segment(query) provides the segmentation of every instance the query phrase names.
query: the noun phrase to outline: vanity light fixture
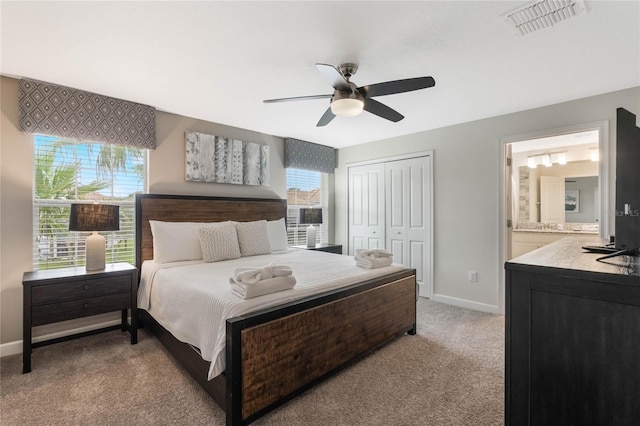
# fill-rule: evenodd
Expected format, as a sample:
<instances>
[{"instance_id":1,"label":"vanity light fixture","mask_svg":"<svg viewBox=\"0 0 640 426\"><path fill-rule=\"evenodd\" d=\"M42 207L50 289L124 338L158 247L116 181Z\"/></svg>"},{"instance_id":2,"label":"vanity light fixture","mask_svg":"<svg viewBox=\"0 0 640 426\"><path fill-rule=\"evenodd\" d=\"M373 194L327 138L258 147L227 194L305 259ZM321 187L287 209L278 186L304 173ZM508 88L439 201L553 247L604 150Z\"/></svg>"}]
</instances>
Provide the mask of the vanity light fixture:
<instances>
[{"instance_id":1,"label":"vanity light fixture","mask_svg":"<svg viewBox=\"0 0 640 426\"><path fill-rule=\"evenodd\" d=\"M533 169L540 165L547 167L551 167L554 162L560 165L564 165L567 164L566 151L562 152L558 152L541 154L530 156L527 159L527 164L529 168Z\"/></svg>"},{"instance_id":2,"label":"vanity light fixture","mask_svg":"<svg viewBox=\"0 0 640 426\"><path fill-rule=\"evenodd\" d=\"M557 154L557 160L558 164L563 165L567 165L566 154L565 152L561 152Z\"/></svg>"}]
</instances>

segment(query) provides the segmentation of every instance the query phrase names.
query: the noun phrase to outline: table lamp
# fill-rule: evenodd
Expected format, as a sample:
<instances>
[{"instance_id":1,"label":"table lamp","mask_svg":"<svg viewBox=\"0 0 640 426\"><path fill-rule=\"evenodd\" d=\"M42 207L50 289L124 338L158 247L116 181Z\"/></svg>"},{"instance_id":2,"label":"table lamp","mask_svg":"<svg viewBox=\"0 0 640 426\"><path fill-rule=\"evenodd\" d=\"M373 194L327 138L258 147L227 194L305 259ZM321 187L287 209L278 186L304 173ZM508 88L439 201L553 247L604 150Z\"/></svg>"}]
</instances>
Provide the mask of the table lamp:
<instances>
[{"instance_id":1,"label":"table lamp","mask_svg":"<svg viewBox=\"0 0 640 426\"><path fill-rule=\"evenodd\" d=\"M307 247L316 247L316 230L314 226L322 223L322 208L300 208L300 215L299 224L309 224L306 231L306 241Z\"/></svg>"},{"instance_id":2,"label":"table lamp","mask_svg":"<svg viewBox=\"0 0 640 426\"><path fill-rule=\"evenodd\" d=\"M93 233L86 240L86 271L100 270L105 268L105 238L97 233L100 231L112 231L119 230L119 206L115 205L93 204L72 204L70 212L69 227L69 231L88 231Z\"/></svg>"}]
</instances>

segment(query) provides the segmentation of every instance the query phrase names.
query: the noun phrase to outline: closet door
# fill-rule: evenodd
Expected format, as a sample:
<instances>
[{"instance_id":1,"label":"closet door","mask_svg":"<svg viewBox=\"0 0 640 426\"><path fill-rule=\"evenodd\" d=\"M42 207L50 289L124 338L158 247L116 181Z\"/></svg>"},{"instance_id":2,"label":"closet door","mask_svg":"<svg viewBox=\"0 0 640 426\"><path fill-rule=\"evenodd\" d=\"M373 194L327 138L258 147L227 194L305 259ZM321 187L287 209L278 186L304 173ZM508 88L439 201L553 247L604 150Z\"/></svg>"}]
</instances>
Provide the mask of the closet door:
<instances>
[{"instance_id":1,"label":"closet door","mask_svg":"<svg viewBox=\"0 0 640 426\"><path fill-rule=\"evenodd\" d=\"M393 253L394 262L416 269L416 277L420 287L422 296L431 297L430 272L431 207L431 186L430 157L426 156L390 162L385 163L386 232L386 248Z\"/></svg>"},{"instance_id":2,"label":"closet door","mask_svg":"<svg viewBox=\"0 0 640 426\"><path fill-rule=\"evenodd\" d=\"M349 254L353 255L355 249L363 249L384 248L385 244L384 174L384 163L350 167L348 173L348 187Z\"/></svg>"}]
</instances>

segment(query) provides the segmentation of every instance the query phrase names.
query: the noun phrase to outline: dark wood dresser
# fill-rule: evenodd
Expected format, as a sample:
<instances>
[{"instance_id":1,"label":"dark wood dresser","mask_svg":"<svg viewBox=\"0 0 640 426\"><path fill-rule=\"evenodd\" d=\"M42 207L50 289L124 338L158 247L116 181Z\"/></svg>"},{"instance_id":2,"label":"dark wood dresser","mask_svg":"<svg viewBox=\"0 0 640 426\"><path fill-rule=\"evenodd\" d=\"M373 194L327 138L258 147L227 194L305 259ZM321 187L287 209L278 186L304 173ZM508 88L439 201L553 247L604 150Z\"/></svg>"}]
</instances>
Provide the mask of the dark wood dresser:
<instances>
[{"instance_id":1,"label":"dark wood dresser","mask_svg":"<svg viewBox=\"0 0 640 426\"><path fill-rule=\"evenodd\" d=\"M505 425L637 425L640 420L640 259L626 256L611 258L602 263L595 260L601 255L585 252L581 247L585 245L604 245L604 240L587 237L579 240L566 238L512 260L506 263Z\"/></svg>"},{"instance_id":2,"label":"dark wood dresser","mask_svg":"<svg viewBox=\"0 0 640 426\"><path fill-rule=\"evenodd\" d=\"M124 331L128 330L131 337L131 344L137 343L137 268L129 263L114 263L106 265L104 270L88 271L81 267L26 272L23 276L23 373L31 372L31 353L34 348L94 333L120 328ZM89 316L110 312L121 310L121 325L107 327L64 337L32 343L32 327ZM131 309L131 325L127 320L128 309Z\"/></svg>"}]
</instances>

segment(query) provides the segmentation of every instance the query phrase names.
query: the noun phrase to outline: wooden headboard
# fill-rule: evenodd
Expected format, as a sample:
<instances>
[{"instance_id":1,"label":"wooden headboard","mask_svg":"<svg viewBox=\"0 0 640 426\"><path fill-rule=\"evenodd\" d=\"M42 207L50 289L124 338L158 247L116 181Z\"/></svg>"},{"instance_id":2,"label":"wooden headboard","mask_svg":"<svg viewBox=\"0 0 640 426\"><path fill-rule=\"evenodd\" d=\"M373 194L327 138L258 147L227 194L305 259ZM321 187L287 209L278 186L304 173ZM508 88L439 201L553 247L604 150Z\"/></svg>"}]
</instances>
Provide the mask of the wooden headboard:
<instances>
[{"instance_id":1,"label":"wooden headboard","mask_svg":"<svg viewBox=\"0 0 640 426\"><path fill-rule=\"evenodd\" d=\"M260 220L276 220L284 217L286 222L286 215L287 209L286 200L276 199L241 198L152 194L136 194L136 266L140 268L144 260L153 259L153 240L149 220L153 220L173 222L214 222L230 220L242 222Z\"/></svg>"}]
</instances>

